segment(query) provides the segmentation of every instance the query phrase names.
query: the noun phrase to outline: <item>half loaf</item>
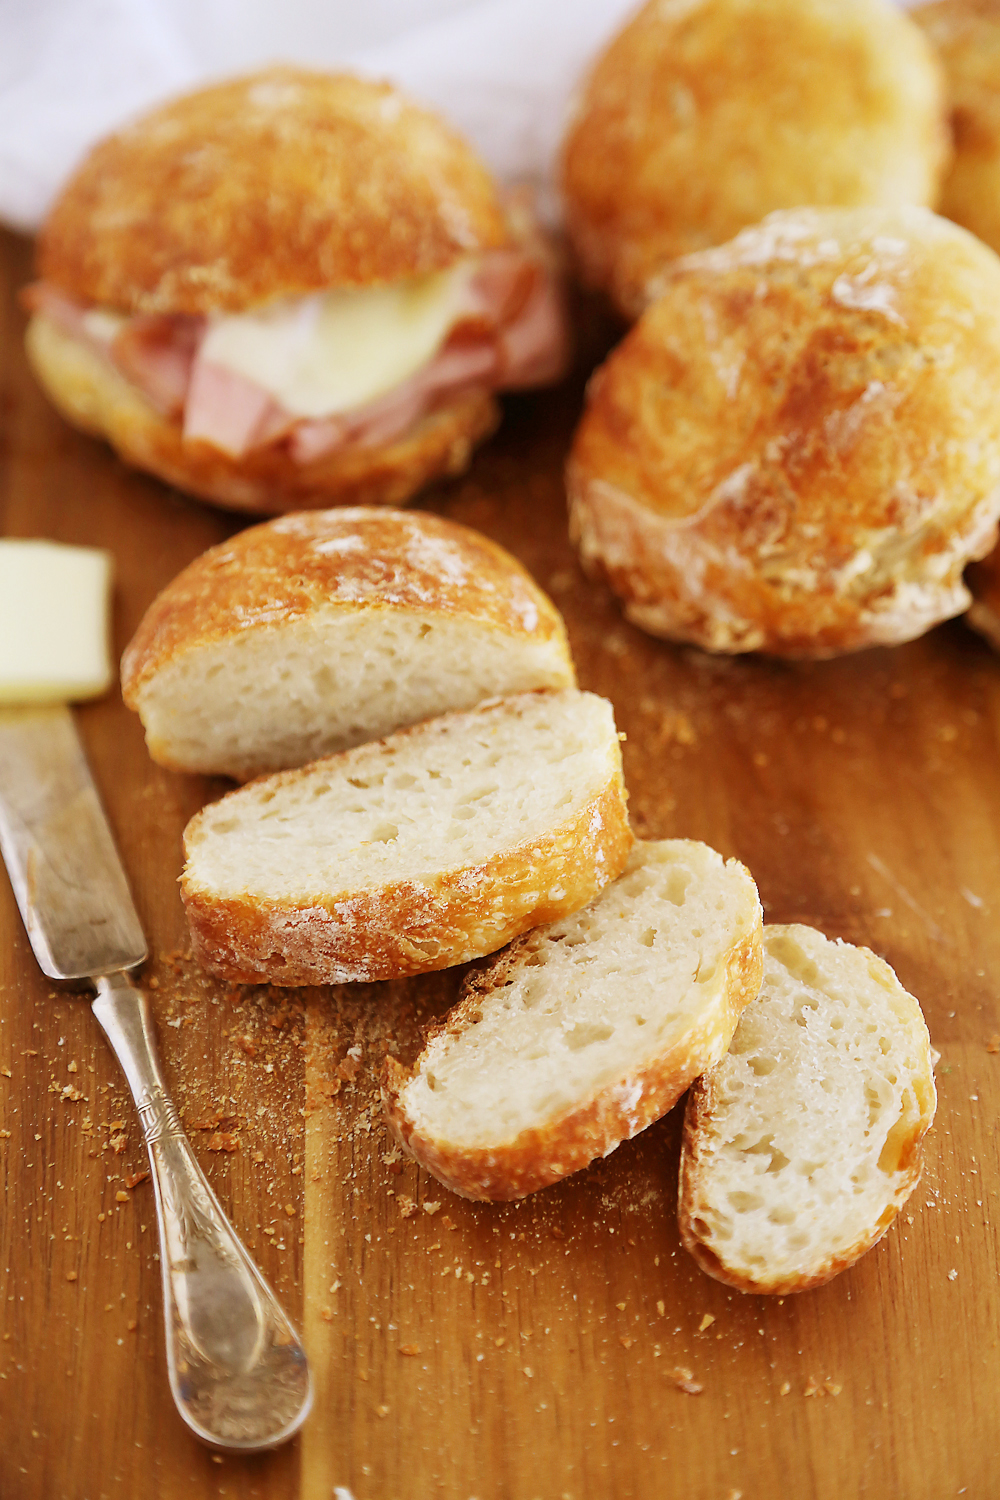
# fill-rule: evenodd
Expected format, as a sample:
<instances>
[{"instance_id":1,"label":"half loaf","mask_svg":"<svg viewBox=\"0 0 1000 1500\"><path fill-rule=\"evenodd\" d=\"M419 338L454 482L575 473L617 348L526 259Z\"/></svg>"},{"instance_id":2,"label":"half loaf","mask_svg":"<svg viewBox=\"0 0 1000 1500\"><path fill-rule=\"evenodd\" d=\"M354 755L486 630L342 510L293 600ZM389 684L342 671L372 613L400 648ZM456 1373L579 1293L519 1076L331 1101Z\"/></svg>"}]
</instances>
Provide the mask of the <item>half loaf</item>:
<instances>
[{"instance_id":1,"label":"half loaf","mask_svg":"<svg viewBox=\"0 0 1000 1500\"><path fill-rule=\"evenodd\" d=\"M761 971L761 908L754 882L744 867L697 842L673 840L636 844L624 873L583 910L530 933L467 980L459 1003L429 1040L411 1076L389 1057L382 1091L390 1126L401 1143L446 1186L471 1199L512 1199L543 1187L607 1154L663 1115L698 1075L725 1054L743 1007L758 993Z\"/></svg>"},{"instance_id":2,"label":"half loaf","mask_svg":"<svg viewBox=\"0 0 1000 1500\"><path fill-rule=\"evenodd\" d=\"M204 809L187 825L182 889L196 954L209 969L230 980L295 985L378 980L436 970L488 954L534 925L576 911L620 872L633 841L627 822L620 750L611 706L605 699L571 689L518 695L425 722L386 739L253 782Z\"/></svg>"},{"instance_id":3,"label":"half loaf","mask_svg":"<svg viewBox=\"0 0 1000 1500\"><path fill-rule=\"evenodd\" d=\"M295 514L248 529L197 558L152 602L122 660L122 695L143 721L151 758L173 769L242 778L297 766L448 711L469 708L486 699L546 687L570 687L575 681L563 620L523 567L501 547L470 529L433 515L368 507Z\"/></svg>"},{"instance_id":4,"label":"half loaf","mask_svg":"<svg viewBox=\"0 0 1000 1500\"><path fill-rule=\"evenodd\" d=\"M764 978L759 997L744 1013L727 1057L696 1084L688 1099L681 1164L679 1218L683 1242L702 1268L715 1278L746 1292L783 1294L820 1285L853 1263L882 1236L920 1179L920 1141L932 1122L936 1101L929 1036L918 1002L904 990L890 967L867 949L829 940L810 927L770 926L764 932Z\"/></svg>"}]
</instances>

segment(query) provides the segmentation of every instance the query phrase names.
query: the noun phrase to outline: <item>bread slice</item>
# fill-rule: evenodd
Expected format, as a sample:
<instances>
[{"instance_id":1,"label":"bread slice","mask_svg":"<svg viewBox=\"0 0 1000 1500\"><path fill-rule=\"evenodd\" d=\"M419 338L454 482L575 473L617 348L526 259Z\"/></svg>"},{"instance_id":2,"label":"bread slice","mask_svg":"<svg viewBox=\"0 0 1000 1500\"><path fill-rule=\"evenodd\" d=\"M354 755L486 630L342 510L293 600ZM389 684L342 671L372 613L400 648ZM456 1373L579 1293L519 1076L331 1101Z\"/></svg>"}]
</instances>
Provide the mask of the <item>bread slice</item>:
<instances>
[{"instance_id":1,"label":"bread slice","mask_svg":"<svg viewBox=\"0 0 1000 1500\"><path fill-rule=\"evenodd\" d=\"M182 893L198 958L217 974L236 981L296 985L378 980L436 970L490 953L533 925L576 911L621 871L633 841L627 821L619 744L610 703L591 694L568 690L518 695L482 705L471 712L441 716L377 742L240 787L194 817L186 829Z\"/></svg>"},{"instance_id":2,"label":"bread slice","mask_svg":"<svg viewBox=\"0 0 1000 1500\"><path fill-rule=\"evenodd\" d=\"M784 1294L820 1285L854 1262L883 1235L920 1178L920 1141L933 1120L936 1100L929 1035L918 1003L900 984L891 968L867 949L831 941L810 927L795 925L764 928L764 980L758 999L746 1009L727 1057L693 1087L687 1105L681 1166L679 1220L683 1242L702 1268L717 1279L747 1292Z\"/></svg>"},{"instance_id":3,"label":"bread slice","mask_svg":"<svg viewBox=\"0 0 1000 1500\"><path fill-rule=\"evenodd\" d=\"M544 1187L611 1151L664 1114L696 1077L725 1053L743 1007L757 994L761 973L761 908L754 882L744 867L697 842L672 840L636 844L623 875L583 910L530 933L468 980L459 1003L428 1042L411 1076L389 1057L382 1091L390 1126L401 1143L446 1186L471 1199L511 1199Z\"/></svg>"},{"instance_id":4,"label":"bread slice","mask_svg":"<svg viewBox=\"0 0 1000 1500\"><path fill-rule=\"evenodd\" d=\"M122 659L122 695L143 721L151 758L174 769L246 779L262 772L291 768L449 711L467 709L486 699L547 687L573 687L574 673L562 617L519 562L487 537L438 516L361 507L296 514L249 529L200 556L164 589L149 608Z\"/></svg>"}]
</instances>

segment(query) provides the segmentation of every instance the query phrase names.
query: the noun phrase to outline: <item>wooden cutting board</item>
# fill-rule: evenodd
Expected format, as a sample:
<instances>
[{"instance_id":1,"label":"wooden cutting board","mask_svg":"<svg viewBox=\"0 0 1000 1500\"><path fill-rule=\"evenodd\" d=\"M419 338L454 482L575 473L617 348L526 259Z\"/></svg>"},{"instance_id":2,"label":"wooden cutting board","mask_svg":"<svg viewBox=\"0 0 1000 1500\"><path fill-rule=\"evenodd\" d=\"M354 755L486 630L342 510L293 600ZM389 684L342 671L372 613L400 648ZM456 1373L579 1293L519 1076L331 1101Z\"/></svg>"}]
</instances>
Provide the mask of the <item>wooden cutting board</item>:
<instances>
[{"instance_id":1,"label":"wooden cutting board","mask_svg":"<svg viewBox=\"0 0 1000 1500\"><path fill-rule=\"evenodd\" d=\"M815 665L714 658L652 640L624 623L608 593L582 579L566 537L561 468L582 395L584 369L563 390L510 402L503 429L463 479L429 492L425 505L480 529L519 555L565 613L582 685L612 698L621 730L634 827L644 836L698 836L751 867L770 921L802 920L882 953L921 1001L940 1057L938 1121L929 1139L924 1180L895 1228L858 1266L824 1288L789 1299L747 1298L705 1278L681 1249L675 1225L679 1110L590 1170L514 1206L469 1205L399 1158L379 1118L376 1080L388 1042L411 1054L424 1024L452 1001L460 976L303 992L224 986L201 974L190 959L176 885L185 820L224 785L165 772L148 761L139 724L114 695L77 715L154 954L146 970L167 1068L199 1156L256 1258L302 1326L316 1377L316 1408L299 1441L259 1460L219 1460L191 1439L174 1413L166 1385L151 1187L134 1110L83 997L54 993L35 967L7 883L0 877L0 1435L2 1500L104 1500L216 1496L285 1500L551 1500L680 1496L691 1500L1000 1496L1000 1294L997 1276L998 1105L1000 1101L1000 660L958 622L910 645ZM126 471L105 447L70 431L48 408L24 366L14 288L29 276L30 247L10 237L1 243L0 532L107 546L117 559L116 647L122 649L155 593L196 554L245 523Z\"/></svg>"}]
</instances>

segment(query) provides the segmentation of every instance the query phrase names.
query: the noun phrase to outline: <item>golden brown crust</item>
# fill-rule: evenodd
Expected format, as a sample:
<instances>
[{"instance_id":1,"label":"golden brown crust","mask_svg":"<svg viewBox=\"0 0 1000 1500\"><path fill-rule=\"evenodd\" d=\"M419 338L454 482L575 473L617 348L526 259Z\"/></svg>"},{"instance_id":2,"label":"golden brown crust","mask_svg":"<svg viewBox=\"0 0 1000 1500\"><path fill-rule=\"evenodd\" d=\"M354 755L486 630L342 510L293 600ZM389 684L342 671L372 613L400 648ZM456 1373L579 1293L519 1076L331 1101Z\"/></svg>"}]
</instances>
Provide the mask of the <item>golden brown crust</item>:
<instances>
[{"instance_id":1,"label":"golden brown crust","mask_svg":"<svg viewBox=\"0 0 1000 1500\"><path fill-rule=\"evenodd\" d=\"M727 245L676 263L661 278L662 293L595 377L567 466L572 528L586 567L606 574L631 619L650 632L721 651L759 650L782 656L822 656L911 638L968 606L961 569L992 548L1000 505L1000 263L990 250L947 222L917 210L801 210L775 215Z\"/></svg>"},{"instance_id":2,"label":"golden brown crust","mask_svg":"<svg viewBox=\"0 0 1000 1500\"><path fill-rule=\"evenodd\" d=\"M586 280L609 292L627 318L641 312L647 279L669 259L724 241L773 210L804 204L933 204L947 149L941 72L918 28L890 5L867 0L696 0L678 5L651 0L616 37L598 61L587 82L564 146L563 179L569 233Z\"/></svg>"},{"instance_id":3,"label":"golden brown crust","mask_svg":"<svg viewBox=\"0 0 1000 1500\"><path fill-rule=\"evenodd\" d=\"M970 230L1000 252L1000 0L936 0L910 11L913 18L924 30L944 66L954 148L953 160L942 186L939 211Z\"/></svg>"},{"instance_id":4,"label":"golden brown crust","mask_svg":"<svg viewBox=\"0 0 1000 1500\"><path fill-rule=\"evenodd\" d=\"M267 982L291 986L378 980L437 971L490 953L528 929L576 911L622 871L633 841L626 814L626 796L620 768L578 814L525 845L502 851L481 866L444 872L430 881L397 883L355 893L335 893L306 907L252 897L219 899L212 890L199 887L186 871L180 884L196 958L213 973L237 983ZM199 836L199 813L184 831L186 856ZM427 734L428 727L420 724L395 736ZM292 770L269 778L272 784L300 774ZM557 901L548 892L553 885L565 892Z\"/></svg>"},{"instance_id":5,"label":"golden brown crust","mask_svg":"<svg viewBox=\"0 0 1000 1500\"><path fill-rule=\"evenodd\" d=\"M330 512L308 512L252 527L197 557L152 602L122 658L122 693L127 706L137 710L144 685L178 656L262 628L271 630L323 609L409 611L479 622L508 637L561 642L570 686L574 680L565 628L558 611L518 561L495 542L463 525L431 514L351 507ZM342 549L335 544L347 538L351 545Z\"/></svg>"},{"instance_id":6,"label":"golden brown crust","mask_svg":"<svg viewBox=\"0 0 1000 1500\"><path fill-rule=\"evenodd\" d=\"M175 99L97 145L68 183L48 218L39 241L39 273L77 301L129 312L198 313L241 310L274 299L329 288L389 282L445 268L460 256L507 243L508 234L492 181L469 147L436 117L410 103L391 85L285 67L277 67Z\"/></svg>"},{"instance_id":7,"label":"golden brown crust","mask_svg":"<svg viewBox=\"0 0 1000 1500\"><path fill-rule=\"evenodd\" d=\"M465 470L475 445L493 432L501 419L499 404L487 391L469 390L422 419L407 435L381 446L341 448L306 464L296 463L284 442L254 449L238 460L203 441L184 441L180 422L161 415L140 391L89 345L67 333L42 313L34 314L25 341L32 369L57 409L74 425L108 441L124 462L149 472L184 491L232 510L266 514L336 505L403 505L431 480Z\"/></svg>"},{"instance_id":8,"label":"golden brown crust","mask_svg":"<svg viewBox=\"0 0 1000 1500\"><path fill-rule=\"evenodd\" d=\"M470 1199L502 1201L523 1197L582 1168L661 1118L700 1074L720 1060L728 1047L743 1008L758 995L762 973L761 923L759 913L754 931L733 946L725 961L724 1005L713 1013L709 1027L602 1089L545 1127L522 1131L514 1140L474 1149L453 1147L421 1131L407 1113L402 1095L412 1074L387 1057L382 1082L383 1107L391 1130L401 1145L449 1189ZM437 1030L463 1031L476 1018L481 993L501 986L507 969L515 965L519 944L515 945L484 973L468 976L459 1002Z\"/></svg>"},{"instance_id":9,"label":"golden brown crust","mask_svg":"<svg viewBox=\"0 0 1000 1500\"><path fill-rule=\"evenodd\" d=\"M679 1187L678 1224L683 1245L703 1271L715 1279L738 1290L752 1294L784 1295L809 1290L824 1284L849 1267L878 1242L890 1228L898 1212L917 1185L922 1174L921 1143L934 1115L918 1117L911 1135L900 1147L900 1167L894 1201L888 1205L879 1220L842 1252L832 1254L810 1275L781 1275L763 1272L754 1278L726 1265L698 1236L698 1226L704 1211L701 1192L702 1164L712 1120L717 1108L713 1075L708 1071L691 1089L685 1107Z\"/></svg>"}]
</instances>

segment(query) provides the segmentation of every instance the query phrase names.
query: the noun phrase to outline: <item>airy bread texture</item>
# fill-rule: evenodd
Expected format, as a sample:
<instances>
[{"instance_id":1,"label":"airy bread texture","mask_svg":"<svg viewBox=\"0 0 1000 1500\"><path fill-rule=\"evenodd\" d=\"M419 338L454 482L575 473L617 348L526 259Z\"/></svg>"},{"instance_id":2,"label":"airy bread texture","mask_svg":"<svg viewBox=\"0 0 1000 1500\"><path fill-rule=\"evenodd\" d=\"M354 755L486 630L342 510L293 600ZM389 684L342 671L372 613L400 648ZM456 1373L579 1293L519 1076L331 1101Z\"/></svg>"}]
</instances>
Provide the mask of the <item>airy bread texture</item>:
<instances>
[{"instance_id":1,"label":"airy bread texture","mask_svg":"<svg viewBox=\"0 0 1000 1500\"><path fill-rule=\"evenodd\" d=\"M404 504L430 480L465 471L475 445L494 431L500 420L500 406L488 391L470 390L429 413L401 438L379 446L339 448L307 464L295 461L284 443L259 447L236 459L208 442L184 439L180 423L160 413L139 389L98 352L39 312L32 317L26 335L26 349L33 372L59 412L74 425L108 441L126 463L147 471L189 493L235 510L268 514L336 505Z\"/></svg>"},{"instance_id":2,"label":"airy bread texture","mask_svg":"<svg viewBox=\"0 0 1000 1500\"><path fill-rule=\"evenodd\" d=\"M754 882L743 866L694 841L637 843L623 874L583 910L527 934L467 980L458 1004L428 1041L411 1075L388 1057L382 1092L390 1127L402 1144L446 1186L471 1199L512 1199L543 1187L607 1154L666 1113L695 1077L724 1056L742 1010L756 996L761 980L761 908Z\"/></svg>"},{"instance_id":3,"label":"airy bread texture","mask_svg":"<svg viewBox=\"0 0 1000 1500\"><path fill-rule=\"evenodd\" d=\"M562 617L524 569L506 550L469 529L431 514L348 508L292 515L246 530L196 559L152 602L122 660L122 691L126 704L140 714L151 758L174 769L246 778L265 772L294 767L448 711L466 709L488 698L576 684Z\"/></svg>"},{"instance_id":4,"label":"airy bread texture","mask_svg":"<svg viewBox=\"0 0 1000 1500\"><path fill-rule=\"evenodd\" d=\"M890 967L868 950L829 940L812 928L795 925L764 928L764 978L759 997L745 1010L727 1057L696 1084L688 1098L681 1163L679 1222L685 1247L711 1276L743 1291L784 1294L820 1285L854 1262L883 1235L920 1178L920 1141L933 1120L936 1102L930 1041L918 1002L903 989Z\"/></svg>"},{"instance_id":5,"label":"airy bread texture","mask_svg":"<svg viewBox=\"0 0 1000 1500\"><path fill-rule=\"evenodd\" d=\"M967 228L1000 252L1000 3L996 0L936 0L912 10L912 17L924 30L944 67L954 146L952 162L944 180L938 205L939 211Z\"/></svg>"},{"instance_id":6,"label":"airy bread texture","mask_svg":"<svg viewBox=\"0 0 1000 1500\"><path fill-rule=\"evenodd\" d=\"M805 204L872 205L934 204L947 149L941 71L919 29L888 0L649 0L598 60L583 90L564 148L563 179L568 228L582 272L590 283L609 292L627 318L637 316L646 302L645 282L672 258L723 242L774 210Z\"/></svg>"},{"instance_id":7,"label":"airy bread texture","mask_svg":"<svg viewBox=\"0 0 1000 1500\"><path fill-rule=\"evenodd\" d=\"M287 67L277 67L177 98L98 144L71 177L42 229L38 250L39 274L78 301L132 313L205 313L242 310L271 300L326 289L389 282L442 269L464 255L507 243L508 232L490 175L460 137L387 84Z\"/></svg>"},{"instance_id":8,"label":"airy bread texture","mask_svg":"<svg viewBox=\"0 0 1000 1500\"><path fill-rule=\"evenodd\" d=\"M184 834L186 864L180 885L197 956L211 971L234 981L296 985L378 980L436 970L486 955L529 928L579 909L621 871L633 841L627 820L620 751L611 705L604 699L569 689L518 695L438 718L365 746L254 782L196 814Z\"/></svg>"},{"instance_id":9,"label":"airy bread texture","mask_svg":"<svg viewBox=\"0 0 1000 1500\"><path fill-rule=\"evenodd\" d=\"M661 294L593 379L567 467L572 532L588 570L605 573L631 620L652 633L722 652L761 651L784 657L819 657L910 639L969 606L962 568L994 546L1000 504L1000 258L968 233L919 207L894 210L801 209L775 214L722 247L677 261L660 279Z\"/></svg>"},{"instance_id":10,"label":"airy bread texture","mask_svg":"<svg viewBox=\"0 0 1000 1500\"><path fill-rule=\"evenodd\" d=\"M968 582L973 594L973 600L965 618L967 623L985 637L996 650L1000 652L1000 548L996 548L984 560L969 569Z\"/></svg>"}]
</instances>

